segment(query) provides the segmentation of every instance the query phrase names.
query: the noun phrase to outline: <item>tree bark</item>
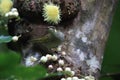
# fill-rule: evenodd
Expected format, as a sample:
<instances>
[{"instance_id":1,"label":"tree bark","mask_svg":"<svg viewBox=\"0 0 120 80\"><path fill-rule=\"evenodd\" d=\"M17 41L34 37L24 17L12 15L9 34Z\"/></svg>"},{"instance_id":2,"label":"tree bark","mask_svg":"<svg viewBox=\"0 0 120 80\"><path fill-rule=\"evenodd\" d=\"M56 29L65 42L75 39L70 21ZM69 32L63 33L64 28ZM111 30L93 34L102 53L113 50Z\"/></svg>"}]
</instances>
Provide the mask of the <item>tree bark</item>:
<instances>
[{"instance_id":1,"label":"tree bark","mask_svg":"<svg viewBox=\"0 0 120 80\"><path fill-rule=\"evenodd\" d=\"M63 43L64 47L63 50L65 50L67 54L66 59L70 62L68 63L72 63L74 68L81 69L80 71L85 75L94 75L97 80L100 74L101 64L103 59L103 55L105 46L109 33L111 24L112 24L112 20L113 14L115 10L115 7L117 3L117 0L100 0L102 1L96 0L80 0L81 4L81 10L78 15L73 22L73 24L69 26L71 27L65 26L69 28L66 28L64 31L64 32L66 36L66 42Z\"/></svg>"},{"instance_id":2,"label":"tree bark","mask_svg":"<svg viewBox=\"0 0 120 80\"><path fill-rule=\"evenodd\" d=\"M76 74L76 76L85 76L90 75L94 76L96 80L98 80L98 79L100 75L101 64L102 62L105 45L109 34L110 28L112 22L112 18L114 13L116 4L117 4L117 0L78 0L79 2L79 11L77 15L73 20L69 21L69 20L64 22L64 20L61 24L55 25L56 29L64 33L65 39L63 43L58 46L61 48L61 53L66 51L66 56L65 54L64 58L66 62L66 66L70 66L72 70L74 70ZM22 33L21 41L19 41L14 45L19 45L23 44L23 45L18 47L21 49L16 49L19 48L10 43L7 45L10 45L11 49L16 50L21 50L21 54L22 52L25 56L26 54L24 53L29 53L39 52L44 52L44 48L43 50L39 45L39 47L35 47L36 44L30 43L32 42L28 43L27 41L32 38L37 38L41 36L41 34L47 34L43 32L42 33L41 27L43 27L47 25L38 23L36 24L31 22L31 23L29 22L30 25L29 28L25 21L25 25L20 25L22 22L19 25L18 29L15 28L11 30L10 27L9 29L9 33L12 35L17 35L18 33ZM32 25L33 31L30 30L27 32L32 31L29 33L24 33L24 30L31 28ZM17 24L13 21L12 25L9 24L9 27L15 24ZM42 50L42 51L39 50L41 49Z\"/></svg>"}]
</instances>

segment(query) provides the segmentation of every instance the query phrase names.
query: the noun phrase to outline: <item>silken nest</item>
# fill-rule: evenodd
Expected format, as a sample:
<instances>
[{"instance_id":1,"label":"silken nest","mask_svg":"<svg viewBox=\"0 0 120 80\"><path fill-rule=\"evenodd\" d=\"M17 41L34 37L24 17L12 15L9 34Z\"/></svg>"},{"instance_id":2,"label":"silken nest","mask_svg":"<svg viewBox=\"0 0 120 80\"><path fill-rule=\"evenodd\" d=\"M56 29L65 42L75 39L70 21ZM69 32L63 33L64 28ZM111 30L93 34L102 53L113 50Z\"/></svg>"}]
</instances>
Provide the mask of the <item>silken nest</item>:
<instances>
[{"instance_id":1,"label":"silken nest","mask_svg":"<svg viewBox=\"0 0 120 80\"><path fill-rule=\"evenodd\" d=\"M63 21L65 21L69 20L74 19L75 16L76 18L78 11L79 13L79 7L80 3L79 0L15 0L14 3L14 7L16 7L17 8L20 15L20 17L32 22L46 22L52 24L57 24ZM53 9L52 11L50 7L53 6L52 9ZM55 16L51 18L50 18L51 16Z\"/></svg>"}]
</instances>

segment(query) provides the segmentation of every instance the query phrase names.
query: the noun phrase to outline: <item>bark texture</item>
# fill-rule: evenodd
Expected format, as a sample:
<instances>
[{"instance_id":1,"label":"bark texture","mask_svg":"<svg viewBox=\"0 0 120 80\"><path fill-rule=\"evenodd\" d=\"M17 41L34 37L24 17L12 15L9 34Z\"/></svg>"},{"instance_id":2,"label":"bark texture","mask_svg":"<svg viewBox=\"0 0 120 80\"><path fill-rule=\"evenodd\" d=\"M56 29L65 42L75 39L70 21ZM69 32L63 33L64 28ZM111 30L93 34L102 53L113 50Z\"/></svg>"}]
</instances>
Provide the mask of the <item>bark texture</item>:
<instances>
[{"instance_id":1,"label":"bark texture","mask_svg":"<svg viewBox=\"0 0 120 80\"><path fill-rule=\"evenodd\" d=\"M115 8L116 3L117 5L117 0L79 0L79 11L76 17L72 20L68 20L64 21L57 25L53 25L57 28L56 29L64 33L65 39L63 43L58 46L61 47L61 52L65 51L66 53L66 54L63 58L65 59L67 67L68 66L69 66L75 71L77 76L83 75L87 76L88 75L93 75L97 80L100 74L101 65L103 57L104 49L109 33L111 24L112 22L112 18ZM21 29L20 25L22 22L20 23L18 29L14 28L14 31L9 29L9 31L11 35L15 35L22 34L21 41L19 41L14 45L19 45L19 48L21 49L15 49L17 48L13 46L13 42L10 47L15 50L21 50L21 54L22 52L24 55L37 52L40 54L43 52L49 51L49 50L41 48L40 46L34 47L37 45L26 41L28 41L33 38L37 38L46 34L46 32L42 32L43 30L46 31L46 29L45 28L41 30L41 27L51 26L49 24L36 22L38 23L33 23L28 21L28 25L26 21L25 24L25 25L21 25L22 27ZM26 28L29 31L25 32ZM9 24L9 26L13 26L11 25ZM59 55L58 52L57 55Z\"/></svg>"},{"instance_id":2,"label":"bark texture","mask_svg":"<svg viewBox=\"0 0 120 80\"><path fill-rule=\"evenodd\" d=\"M112 22L112 18L117 0L100 0L102 1L96 0L80 0L81 4L81 10L78 15L77 18L75 18L71 25L66 26L66 29L64 29L64 32L66 36L66 42L63 43L63 47L64 46L62 49L66 51L67 55L65 58L69 61L69 63L73 64L73 68L76 70L77 69L81 69L81 73L85 75L89 75L89 74L93 75L98 79L100 73L101 65L102 62L105 45L109 34L110 28Z\"/></svg>"}]
</instances>

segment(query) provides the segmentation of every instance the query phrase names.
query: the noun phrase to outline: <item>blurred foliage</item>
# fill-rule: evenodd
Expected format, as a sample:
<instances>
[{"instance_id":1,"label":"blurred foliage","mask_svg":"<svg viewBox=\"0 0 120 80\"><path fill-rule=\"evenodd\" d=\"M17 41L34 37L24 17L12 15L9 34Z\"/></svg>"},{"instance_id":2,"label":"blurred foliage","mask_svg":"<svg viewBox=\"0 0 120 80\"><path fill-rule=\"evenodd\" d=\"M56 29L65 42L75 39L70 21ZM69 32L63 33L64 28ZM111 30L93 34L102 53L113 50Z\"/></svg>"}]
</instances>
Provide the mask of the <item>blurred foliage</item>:
<instances>
[{"instance_id":1,"label":"blurred foliage","mask_svg":"<svg viewBox=\"0 0 120 80\"><path fill-rule=\"evenodd\" d=\"M111 29L108 40L106 46L106 48L104 53L104 57L103 61L101 74L105 75L106 75L106 77L101 78L100 80L120 80L120 77L116 79L115 77L119 76L120 76L120 0L119 1L118 5L117 3L117 8L115 14L113 18L113 22L111 28ZM105 74L109 74L109 76L108 76ZM111 77L110 75L111 73ZM116 76L115 75L116 73Z\"/></svg>"},{"instance_id":2,"label":"blurred foliage","mask_svg":"<svg viewBox=\"0 0 120 80\"><path fill-rule=\"evenodd\" d=\"M0 43L6 43L12 41L12 36L2 36L4 35L0 36Z\"/></svg>"},{"instance_id":3,"label":"blurred foliage","mask_svg":"<svg viewBox=\"0 0 120 80\"><path fill-rule=\"evenodd\" d=\"M45 77L46 74L46 70L41 66L27 67L26 67L22 65L20 65L20 62L21 58L20 60L20 55L17 54L13 52L9 51L8 53L2 53L4 52L0 53L0 80L7 80L5 79L9 80L13 80L17 79L18 80L35 80Z\"/></svg>"},{"instance_id":4,"label":"blurred foliage","mask_svg":"<svg viewBox=\"0 0 120 80\"><path fill-rule=\"evenodd\" d=\"M11 8L13 5L13 1L11 0L0 0L0 14L3 15L8 12L9 12Z\"/></svg>"}]
</instances>

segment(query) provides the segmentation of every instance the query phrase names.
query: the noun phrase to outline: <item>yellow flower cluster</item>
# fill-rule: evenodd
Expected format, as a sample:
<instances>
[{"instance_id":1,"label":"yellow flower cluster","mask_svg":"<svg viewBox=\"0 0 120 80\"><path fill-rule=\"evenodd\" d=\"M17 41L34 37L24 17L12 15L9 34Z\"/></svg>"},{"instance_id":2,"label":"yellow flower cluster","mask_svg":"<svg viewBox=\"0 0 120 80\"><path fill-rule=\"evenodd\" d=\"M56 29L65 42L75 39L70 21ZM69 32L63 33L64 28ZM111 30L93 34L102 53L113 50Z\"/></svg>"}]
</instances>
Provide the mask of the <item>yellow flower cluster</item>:
<instances>
[{"instance_id":1,"label":"yellow flower cluster","mask_svg":"<svg viewBox=\"0 0 120 80\"><path fill-rule=\"evenodd\" d=\"M10 0L1 0L0 3L0 13L3 15L8 12L9 12L12 6L13 6L13 2Z\"/></svg>"}]
</instances>

